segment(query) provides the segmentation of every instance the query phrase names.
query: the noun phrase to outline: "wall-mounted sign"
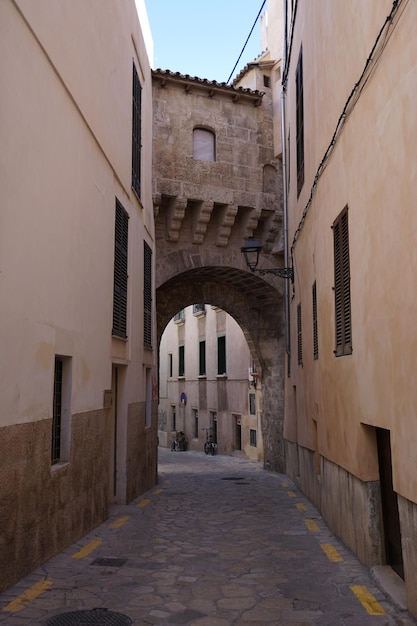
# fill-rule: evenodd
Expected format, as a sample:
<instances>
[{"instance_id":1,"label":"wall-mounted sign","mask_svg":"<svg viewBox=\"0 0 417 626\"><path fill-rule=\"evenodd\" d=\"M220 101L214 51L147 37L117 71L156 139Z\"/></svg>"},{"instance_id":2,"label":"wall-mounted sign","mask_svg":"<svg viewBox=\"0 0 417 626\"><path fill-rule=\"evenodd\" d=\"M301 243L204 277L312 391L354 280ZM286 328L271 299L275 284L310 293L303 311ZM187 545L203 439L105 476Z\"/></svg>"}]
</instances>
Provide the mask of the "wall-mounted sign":
<instances>
[{"instance_id":1,"label":"wall-mounted sign","mask_svg":"<svg viewBox=\"0 0 417 626\"><path fill-rule=\"evenodd\" d=\"M187 397L185 392L182 392L180 396L180 398L181 404L186 405L187 401Z\"/></svg>"}]
</instances>

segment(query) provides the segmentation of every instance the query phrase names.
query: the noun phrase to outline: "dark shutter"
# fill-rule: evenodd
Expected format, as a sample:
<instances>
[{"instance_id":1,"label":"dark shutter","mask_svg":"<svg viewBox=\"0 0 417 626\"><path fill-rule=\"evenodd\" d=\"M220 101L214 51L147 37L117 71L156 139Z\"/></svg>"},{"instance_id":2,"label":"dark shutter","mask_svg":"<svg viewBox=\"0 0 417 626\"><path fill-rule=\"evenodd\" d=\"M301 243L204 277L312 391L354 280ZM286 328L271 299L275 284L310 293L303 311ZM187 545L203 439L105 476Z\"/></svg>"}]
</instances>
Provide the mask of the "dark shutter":
<instances>
[{"instance_id":1,"label":"dark shutter","mask_svg":"<svg viewBox=\"0 0 417 626\"><path fill-rule=\"evenodd\" d=\"M335 294L335 331L336 343L335 352L336 356L352 354L351 313L350 276L349 242L348 219L348 207L345 207L333 224L334 244L334 262L335 282L334 286Z\"/></svg>"},{"instance_id":2,"label":"dark shutter","mask_svg":"<svg viewBox=\"0 0 417 626\"><path fill-rule=\"evenodd\" d=\"M144 346L147 348L152 348L152 251L149 245L144 241Z\"/></svg>"},{"instance_id":3,"label":"dark shutter","mask_svg":"<svg viewBox=\"0 0 417 626\"><path fill-rule=\"evenodd\" d=\"M301 304L300 302L297 306L297 333L298 355L298 365L302 365L303 361L302 350L302 317Z\"/></svg>"},{"instance_id":4,"label":"dark shutter","mask_svg":"<svg viewBox=\"0 0 417 626\"><path fill-rule=\"evenodd\" d=\"M218 347L218 375L226 374L226 336L220 336L217 343Z\"/></svg>"},{"instance_id":5,"label":"dark shutter","mask_svg":"<svg viewBox=\"0 0 417 626\"><path fill-rule=\"evenodd\" d=\"M200 340L199 345L199 375L205 375L206 373L206 341L204 340Z\"/></svg>"},{"instance_id":6,"label":"dark shutter","mask_svg":"<svg viewBox=\"0 0 417 626\"><path fill-rule=\"evenodd\" d=\"M313 354L314 360L318 360L318 331L317 308L317 295L316 282L314 282L312 289L312 296L313 318Z\"/></svg>"},{"instance_id":7,"label":"dark shutter","mask_svg":"<svg viewBox=\"0 0 417 626\"><path fill-rule=\"evenodd\" d=\"M142 89L135 66L133 63L132 106L132 186L139 199L141 192L141 178L140 174L141 166L141 95Z\"/></svg>"},{"instance_id":8,"label":"dark shutter","mask_svg":"<svg viewBox=\"0 0 417 626\"><path fill-rule=\"evenodd\" d=\"M119 201L116 198L115 225L115 239L114 262L114 287L113 310L113 325L112 334L126 339L127 304L128 256L128 224L129 216Z\"/></svg>"},{"instance_id":9,"label":"dark shutter","mask_svg":"<svg viewBox=\"0 0 417 626\"><path fill-rule=\"evenodd\" d=\"M296 72L296 147L297 169L297 195L299 195L304 183L304 115L303 92L303 59L302 48L300 52Z\"/></svg>"},{"instance_id":10,"label":"dark shutter","mask_svg":"<svg viewBox=\"0 0 417 626\"><path fill-rule=\"evenodd\" d=\"M178 347L178 356L179 360L178 365L178 376L182 377L185 373L185 349L184 345Z\"/></svg>"}]
</instances>

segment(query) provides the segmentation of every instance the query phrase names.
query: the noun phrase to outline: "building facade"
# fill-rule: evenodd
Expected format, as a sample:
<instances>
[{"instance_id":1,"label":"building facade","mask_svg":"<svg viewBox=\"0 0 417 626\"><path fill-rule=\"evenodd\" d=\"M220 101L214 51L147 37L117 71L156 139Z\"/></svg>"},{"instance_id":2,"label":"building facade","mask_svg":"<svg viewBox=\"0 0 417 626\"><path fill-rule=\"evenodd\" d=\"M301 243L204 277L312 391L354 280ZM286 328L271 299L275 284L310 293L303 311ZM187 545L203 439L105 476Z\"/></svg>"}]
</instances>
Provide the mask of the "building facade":
<instances>
[{"instance_id":1,"label":"building facade","mask_svg":"<svg viewBox=\"0 0 417 626\"><path fill-rule=\"evenodd\" d=\"M2 97L0 111L0 187L3 193L0 220L1 357L0 362L0 529L0 589L4 589L105 520L110 502L129 502L155 483L157 458L157 388L154 280L154 230L151 183L152 125L152 94L150 65L134 0L118 3L108 0L86 5L82 0L60 3L47 0L5 0L0 3L0 77Z\"/></svg>"},{"instance_id":2,"label":"building facade","mask_svg":"<svg viewBox=\"0 0 417 626\"><path fill-rule=\"evenodd\" d=\"M218 453L241 456L257 460L263 460L263 449L260 407L261 403L261 392L247 343L240 327L231 316L221 309L205 304L198 304L181 309L168 324L162 336L160 347L159 431L160 445L171 446L177 432L184 431L188 444L188 449L203 451L207 433L215 439Z\"/></svg>"},{"instance_id":3,"label":"building facade","mask_svg":"<svg viewBox=\"0 0 417 626\"><path fill-rule=\"evenodd\" d=\"M417 40L414 34L417 6L414 2L385 0L376 3L297 0L290 3L284 25L285 41L282 77L284 109L283 161L285 168L285 203L288 209L288 260L294 271L290 308L291 348L287 363L285 428L287 471L317 506L332 529L364 563L370 566L386 565L405 581L408 610L417 616L417 484L415 476L417 429L417 395L413 380L416 258L414 234L417 230L415 204L417 119L411 108L417 96ZM270 38L273 34L273 22L269 21Z\"/></svg>"}]
</instances>

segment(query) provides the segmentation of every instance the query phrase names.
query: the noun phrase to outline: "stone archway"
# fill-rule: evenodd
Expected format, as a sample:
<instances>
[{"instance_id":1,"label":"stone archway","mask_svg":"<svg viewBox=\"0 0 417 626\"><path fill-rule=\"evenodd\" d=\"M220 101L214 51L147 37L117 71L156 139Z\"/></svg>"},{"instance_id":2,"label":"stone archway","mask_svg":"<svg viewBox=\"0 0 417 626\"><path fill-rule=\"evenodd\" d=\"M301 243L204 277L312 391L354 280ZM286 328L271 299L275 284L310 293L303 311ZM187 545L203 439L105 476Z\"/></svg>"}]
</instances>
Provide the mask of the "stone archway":
<instances>
[{"instance_id":1,"label":"stone archway","mask_svg":"<svg viewBox=\"0 0 417 626\"><path fill-rule=\"evenodd\" d=\"M191 304L203 302L218 306L231 315L238 323L242 329L255 360L262 380L263 390L262 429L264 444L264 466L279 472L285 472L285 460L283 436L284 404L284 357L285 351L282 282L278 283L279 290L262 278L236 266L243 264L239 256L236 260L234 249L224 248L191 246L174 252L160 259L157 268L158 285L156 292L158 331L158 345L166 325L177 311ZM272 281L281 281L274 277Z\"/></svg>"}]
</instances>

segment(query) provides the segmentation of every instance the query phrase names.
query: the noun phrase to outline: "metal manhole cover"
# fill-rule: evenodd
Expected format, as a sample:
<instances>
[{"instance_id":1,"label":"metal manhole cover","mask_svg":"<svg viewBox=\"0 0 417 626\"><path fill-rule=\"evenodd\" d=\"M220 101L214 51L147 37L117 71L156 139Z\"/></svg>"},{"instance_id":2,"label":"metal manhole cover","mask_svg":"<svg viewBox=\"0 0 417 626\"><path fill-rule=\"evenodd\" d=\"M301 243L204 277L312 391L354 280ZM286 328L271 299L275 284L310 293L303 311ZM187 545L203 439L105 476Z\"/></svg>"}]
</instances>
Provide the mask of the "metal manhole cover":
<instances>
[{"instance_id":1,"label":"metal manhole cover","mask_svg":"<svg viewBox=\"0 0 417 626\"><path fill-rule=\"evenodd\" d=\"M127 561L127 559L112 557L104 557L100 558L97 558L90 564L96 566L117 567L120 567L124 565Z\"/></svg>"},{"instance_id":2,"label":"metal manhole cover","mask_svg":"<svg viewBox=\"0 0 417 626\"><path fill-rule=\"evenodd\" d=\"M103 608L96 608L91 610L84 610L65 613L54 617L48 620L45 624L45 626L131 626L133 623L130 618L122 614L113 612Z\"/></svg>"}]
</instances>

